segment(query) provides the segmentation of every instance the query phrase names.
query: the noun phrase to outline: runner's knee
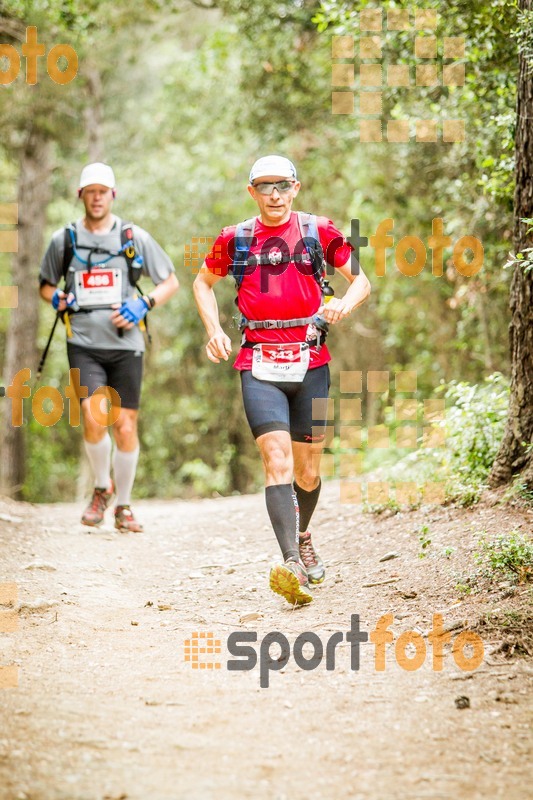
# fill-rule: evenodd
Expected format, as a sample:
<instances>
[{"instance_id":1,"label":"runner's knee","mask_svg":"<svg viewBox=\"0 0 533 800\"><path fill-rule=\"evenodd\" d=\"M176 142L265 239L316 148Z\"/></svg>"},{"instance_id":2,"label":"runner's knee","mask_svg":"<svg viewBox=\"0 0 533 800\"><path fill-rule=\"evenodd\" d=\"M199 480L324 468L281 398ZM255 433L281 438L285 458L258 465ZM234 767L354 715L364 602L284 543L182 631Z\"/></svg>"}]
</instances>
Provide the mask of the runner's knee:
<instances>
[{"instance_id":1,"label":"runner's knee","mask_svg":"<svg viewBox=\"0 0 533 800\"><path fill-rule=\"evenodd\" d=\"M294 475L296 483L305 491L309 492L314 490L317 486L319 481L319 474L315 465L314 465L312 461L310 463L295 469L295 473Z\"/></svg>"},{"instance_id":2,"label":"runner's knee","mask_svg":"<svg viewBox=\"0 0 533 800\"><path fill-rule=\"evenodd\" d=\"M265 471L267 479L276 484L286 483L290 483L292 479L293 465L292 455L288 436L286 442L277 438L273 439L269 439L265 437L266 441L258 441L264 464Z\"/></svg>"},{"instance_id":3,"label":"runner's knee","mask_svg":"<svg viewBox=\"0 0 533 800\"><path fill-rule=\"evenodd\" d=\"M81 405L83 422L84 436L85 440L91 443L95 444L101 441L107 433L107 427L95 421L91 413L89 400L84 400Z\"/></svg>"},{"instance_id":4,"label":"runner's knee","mask_svg":"<svg viewBox=\"0 0 533 800\"><path fill-rule=\"evenodd\" d=\"M119 449L129 449L136 442L137 436L137 416L128 409L122 409L113 427L115 438Z\"/></svg>"}]
</instances>

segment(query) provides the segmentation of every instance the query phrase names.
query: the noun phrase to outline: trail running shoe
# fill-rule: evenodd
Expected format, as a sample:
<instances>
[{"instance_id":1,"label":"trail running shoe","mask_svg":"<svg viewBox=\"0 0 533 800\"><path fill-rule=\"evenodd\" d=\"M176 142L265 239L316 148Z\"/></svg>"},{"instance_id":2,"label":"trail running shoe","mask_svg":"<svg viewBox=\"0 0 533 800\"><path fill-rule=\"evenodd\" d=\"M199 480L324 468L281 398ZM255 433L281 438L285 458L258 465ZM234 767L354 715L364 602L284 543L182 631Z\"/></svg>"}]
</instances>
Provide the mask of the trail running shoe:
<instances>
[{"instance_id":1,"label":"trail running shoe","mask_svg":"<svg viewBox=\"0 0 533 800\"><path fill-rule=\"evenodd\" d=\"M143 526L135 518L129 505L120 505L115 508L115 528L123 532L143 532Z\"/></svg>"},{"instance_id":2,"label":"trail running shoe","mask_svg":"<svg viewBox=\"0 0 533 800\"><path fill-rule=\"evenodd\" d=\"M292 605L303 605L312 602L313 597L308 584L307 572L302 564L297 561L289 560L282 564L276 565L271 568L269 583L271 590L282 596Z\"/></svg>"},{"instance_id":3,"label":"trail running shoe","mask_svg":"<svg viewBox=\"0 0 533 800\"><path fill-rule=\"evenodd\" d=\"M94 488L93 495L91 501L83 513L81 520L82 524L89 526L99 526L102 522L104 518L104 514L112 497L114 490L113 482L111 482L109 489L101 488Z\"/></svg>"},{"instance_id":4,"label":"trail running shoe","mask_svg":"<svg viewBox=\"0 0 533 800\"><path fill-rule=\"evenodd\" d=\"M307 571L309 582L315 584L321 583L325 578L325 568L323 563L313 546L310 531L299 535L299 548L300 558L304 565Z\"/></svg>"}]
</instances>

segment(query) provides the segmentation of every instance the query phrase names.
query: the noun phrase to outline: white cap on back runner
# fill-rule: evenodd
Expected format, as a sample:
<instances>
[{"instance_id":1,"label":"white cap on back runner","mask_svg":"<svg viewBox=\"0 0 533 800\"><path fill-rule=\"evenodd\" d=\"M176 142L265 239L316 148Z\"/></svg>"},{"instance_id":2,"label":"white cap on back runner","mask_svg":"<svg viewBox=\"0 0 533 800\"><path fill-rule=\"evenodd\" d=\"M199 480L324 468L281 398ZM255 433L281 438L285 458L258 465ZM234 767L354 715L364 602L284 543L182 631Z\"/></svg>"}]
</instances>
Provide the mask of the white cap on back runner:
<instances>
[{"instance_id":1,"label":"white cap on back runner","mask_svg":"<svg viewBox=\"0 0 533 800\"><path fill-rule=\"evenodd\" d=\"M249 179L250 184L258 178L266 176L276 176L296 179L297 175L295 166L290 160L284 157L276 155L269 155L264 157L259 158L253 165L250 172Z\"/></svg>"},{"instance_id":2,"label":"white cap on back runner","mask_svg":"<svg viewBox=\"0 0 533 800\"><path fill-rule=\"evenodd\" d=\"M105 186L109 188L115 188L115 178L114 173L111 167L101 162L95 162L84 167L81 173L79 187L80 190L92 184L97 184Z\"/></svg>"}]
</instances>

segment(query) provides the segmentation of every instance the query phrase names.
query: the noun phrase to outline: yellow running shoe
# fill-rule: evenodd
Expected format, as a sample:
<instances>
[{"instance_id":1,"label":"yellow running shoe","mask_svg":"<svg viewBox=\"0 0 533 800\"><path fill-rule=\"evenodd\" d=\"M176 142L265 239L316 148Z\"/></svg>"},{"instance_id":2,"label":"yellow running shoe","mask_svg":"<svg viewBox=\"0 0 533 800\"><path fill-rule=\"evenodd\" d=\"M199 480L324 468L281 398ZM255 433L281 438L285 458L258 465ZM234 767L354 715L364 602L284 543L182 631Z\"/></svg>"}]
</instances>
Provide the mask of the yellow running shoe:
<instances>
[{"instance_id":1,"label":"yellow running shoe","mask_svg":"<svg viewBox=\"0 0 533 800\"><path fill-rule=\"evenodd\" d=\"M308 574L309 583L317 584L323 582L325 578L325 568L323 563L313 546L310 531L299 535L299 548L300 558L304 565Z\"/></svg>"},{"instance_id":2,"label":"yellow running shoe","mask_svg":"<svg viewBox=\"0 0 533 800\"><path fill-rule=\"evenodd\" d=\"M313 598L311 591L308 584L308 577L305 567L298 561L290 560L272 567L270 573L269 584L272 591L282 596L292 605L303 605L312 602Z\"/></svg>"}]
</instances>

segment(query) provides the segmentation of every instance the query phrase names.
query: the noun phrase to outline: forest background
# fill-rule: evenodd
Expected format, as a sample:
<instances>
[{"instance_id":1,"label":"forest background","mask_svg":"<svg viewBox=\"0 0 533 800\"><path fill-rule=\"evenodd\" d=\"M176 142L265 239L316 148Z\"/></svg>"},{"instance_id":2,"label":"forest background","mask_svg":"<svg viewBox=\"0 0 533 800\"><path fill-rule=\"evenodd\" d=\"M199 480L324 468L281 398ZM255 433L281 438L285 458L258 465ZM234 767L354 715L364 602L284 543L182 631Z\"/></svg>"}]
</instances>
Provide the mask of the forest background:
<instances>
[{"instance_id":1,"label":"forest background","mask_svg":"<svg viewBox=\"0 0 533 800\"><path fill-rule=\"evenodd\" d=\"M464 236L477 236L484 248L483 269L468 278L457 271L447 247L442 277L432 274L430 249L424 270L411 278L399 272L390 248L385 276L377 275L372 248L361 249L361 263L373 286L369 302L331 332L332 394L339 409L341 371L389 372L388 387L372 393L362 380L362 427L391 433L388 448L371 448L363 435L363 468L417 481L442 480L448 496L470 503L484 487L503 435L508 406L510 293L513 269L508 253L513 250L516 102L519 54L532 54L531 2L481 2L439 3L245 2L75 2L0 2L0 39L20 49L28 25L35 25L47 51L58 42L70 43L79 55L79 74L69 85L58 85L49 78L41 58L38 84L29 86L21 75L0 93L0 203L19 203L19 252L0 255L0 284L19 286L19 308L0 310L0 363L5 387L17 369L31 367L32 378L53 321L53 311L38 299L38 268L50 234L81 214L75 190L82 165L96 159L112 164L119 184L114 212L145 227L169 253L177 269L182 291L150 319L154 342L147 356L141 419L142 454L136 486L137 497L201 496L255 490L261 483L263 471L244 421L238 379L230 364L213 365L205 359L205 334L192 299L194 239L201 252L223 227L255 213L245 188L250 164L260 155L275 151L294 159L303 185L295 208L329 216L348 235L351 220L359 219L361 235L372 236L381 220L394 219L394 246L407 234L428 243L434 218L441 218L452 243ZM383 31L383 66L406 63L414 76L413 36L437 35L440 54L444 37L464 37L465 85L383 87L383 119L464 119L465 141L428 143L360 142L358 114L332 114L332 36L354 36L357 52L361 9L409 10L413 21L415 8L438 12L437 31ZM51 502L72 499L81 451L81 430L69 426L67 416L50 428L36 422L27 400L24 426L12 429L8 402L4 399L2 437L3 491L29 500ZM423 448L423 400L446 399L445 447ZM419 402L417 447L399 447L395 400L409 397ZM61 389L69 382L62 330L55 337L41 383ZM229 279L217 288L222 321L237 347L239 336L232 324L234 288ZM394 374L416 372L416 392L404 394L395 385ZM338 413L330 453L338 476L341 421ZM343 285L332 279L338 295Z\"/></svg>"}]
</instances>

